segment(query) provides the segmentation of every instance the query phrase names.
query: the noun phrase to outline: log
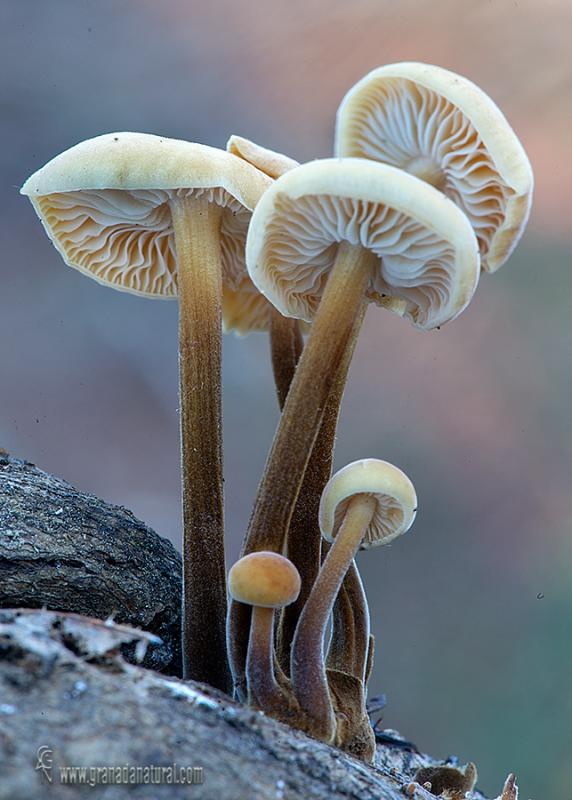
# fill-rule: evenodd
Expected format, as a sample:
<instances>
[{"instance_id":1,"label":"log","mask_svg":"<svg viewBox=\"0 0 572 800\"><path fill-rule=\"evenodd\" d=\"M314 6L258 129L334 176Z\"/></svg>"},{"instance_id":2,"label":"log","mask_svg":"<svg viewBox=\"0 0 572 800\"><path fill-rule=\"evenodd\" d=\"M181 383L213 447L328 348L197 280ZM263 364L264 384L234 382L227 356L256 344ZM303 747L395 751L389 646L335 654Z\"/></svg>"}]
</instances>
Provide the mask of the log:
<instances>
[{"instance_id":1,"label":"log","mask_svg":"<svg viewBox=\"0 0 572 800\"><path fill-rule=\"evenodd\" d=\"M2 610L0 616L0 800L35 800L97 798L112 800L148 798L216 800L404 800L404 796L432 800L436 797L413 780L418 769L436 766L437 762L398 744L378 746L375 766L370 766L246 707L206 686L163 675L130 664L121 656L121 645L137 643L138 655L157 646L156 638L127 628L62 613L42 611ZM193 786L172 783L119 785L116 780L144 778L144 768L165 767L165 772L148 771L149 779L181 778L181 768ZM83 780L94 783L93 789L79 783L63 786L61 768L84 767ZM67 772L67 779L81 780L82 772Z\"/></svg>"},{"instance_id":2,"label":"log","mask_svg":"<svg viewBox=\"0 0 572 800\"><path fill-rule=\"evenodd\" d=\"M422 754L395 732L376 730L377 748L373 767L285 726L207 686L180 680L180 650L179 646L181 562L173 547L123 508L108 504L25 462L0 451L0 800L74 800L88 796L107 800L170 799L231 800L401 800L405 797L432 800L431 781L451 800L472 780L472 765L461 771L453 758L442 763ZM509 776L501 800L518 800L513 776ZM475 800L484 796L474 790L466 795Z\"/></svg>"},{"instance_id":3,"label":"log","mask_svg":"<svg viewBox=\"0 0 572 800\"><path fill-rule=\"evenodd\" d=\"M169 541L159 536L125 508L106 503L90 494L78 491L65 481L43 471L32 464L0 452L0 608L15 607L42 608L74 612L101 619L108 618L146 630L160 637L163 643L149 652L144 666L180 676L181 668L180 636L181 614L181 558Z\"/></svg>"}]
</instances>

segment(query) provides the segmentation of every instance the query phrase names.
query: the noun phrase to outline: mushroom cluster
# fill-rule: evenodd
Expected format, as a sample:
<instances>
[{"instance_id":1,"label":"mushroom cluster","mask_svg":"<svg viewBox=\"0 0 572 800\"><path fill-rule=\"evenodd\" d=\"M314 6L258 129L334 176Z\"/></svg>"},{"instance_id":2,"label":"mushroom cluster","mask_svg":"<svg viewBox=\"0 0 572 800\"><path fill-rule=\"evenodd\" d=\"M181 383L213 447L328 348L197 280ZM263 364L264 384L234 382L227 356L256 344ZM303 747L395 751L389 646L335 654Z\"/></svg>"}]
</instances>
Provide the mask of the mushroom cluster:
<instances>
[{"instance_id":1,"label":"mushroom cluster","mask_svg":"<svg viewBox=\"0 0 572 800\"><path fill-rule=\"evenodd\" d=\"M423 331L436 329L456 318L473 298L481 271L493 272L509 257L524 229L530 209L533 181L530 165L518 139L493 101L470 81L438 67L407 62L378 68L357 83L344 97L337 114L335 156L304 164L233 135L225 150L138 133L106 134L71 147L30 177L23 187L64 262L106 285L146 297L178 298L183 516L183 677L207 682L274 717L371 762L376 744L364 703L374 652L367 600L355 560L356 552L388 543L411 527L417 510L416 492L409 478L395 466L377 459L362 459L331 475L338 415L351 359L369 304L396 313ZM240 559L230 570L228 614L224 553L221 415L221 332L268 332L281 415L258 490Z\"/></svg>"}]
</instances>

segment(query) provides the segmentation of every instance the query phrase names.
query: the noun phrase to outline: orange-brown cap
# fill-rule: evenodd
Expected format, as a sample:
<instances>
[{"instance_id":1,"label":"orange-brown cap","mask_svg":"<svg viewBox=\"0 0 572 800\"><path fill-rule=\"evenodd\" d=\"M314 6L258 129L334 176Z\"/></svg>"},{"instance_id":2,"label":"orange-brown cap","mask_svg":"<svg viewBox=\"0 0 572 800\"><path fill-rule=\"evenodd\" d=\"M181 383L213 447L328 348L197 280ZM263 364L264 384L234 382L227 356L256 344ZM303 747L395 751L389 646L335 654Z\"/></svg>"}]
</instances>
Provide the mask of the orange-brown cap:
<instances>
[{"instance_id":1,"label":"orange-brown cap","mask_svg":"<svg viewBox=\"0 0 572 800\"><path fill-rule=\"evenodd\" d=\"M233 565L229 573L228 579L229 591L234 600L249 605L270 608L280 608L288 605L297 599L300 589L300 576L294 564L287 558L277 553L269 551L258 551L245 556Z\"/></svg>"}]
</instances>

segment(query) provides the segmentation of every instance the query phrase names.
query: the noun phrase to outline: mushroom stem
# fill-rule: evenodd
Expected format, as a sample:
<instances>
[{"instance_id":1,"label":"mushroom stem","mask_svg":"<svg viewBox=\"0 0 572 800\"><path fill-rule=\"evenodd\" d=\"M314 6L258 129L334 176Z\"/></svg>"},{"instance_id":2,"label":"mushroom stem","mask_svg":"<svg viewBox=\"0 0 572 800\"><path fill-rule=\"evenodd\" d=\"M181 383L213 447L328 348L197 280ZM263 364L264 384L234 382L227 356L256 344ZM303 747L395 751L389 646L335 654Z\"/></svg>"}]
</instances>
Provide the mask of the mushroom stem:
<instances>
[{"instance_id":1,"label":"mushroom stem","mask_svg":"<svg viewBox=\"0 0 572 800\"><path fill-rule=\"evenodd\" d=\"M224 553L222 449L221 436L221 267L220 232L222 209L203 197L176 197L171 202L171 207L178 269L180 402L182 465L183 547L183 615L182 632L183 674L185 678L208 683L224 691L230 691L230 678L227 665L225 640L226 587Z\"/></svg>"},{"instance_id":2,"label":"mushroom stem","mask_svg":"<svg viewBox=\"0 0 572 800\"><path fill-rule=\"evenodd\" d=\"M285 317L276 309L272 306L270 326L270 339L272 366L279 406L282 411L304 345L299 320Z\"/></svg>"},{"instance_id":3,"label":"mushroom stem","mask_svg":"<svg viewBox=\"0 0 572 800\"><path fill-rule=\"evenodd\" d=\"M335 602L333 613L333 629L327 659L327 667L356 676L365 686L370 634L370 620L367 600L359 572L356 563L352 561L344 578L342 586Z\"/></svg>"},{"instance_id":4,"label":"mushroom stem","mask_svg":"<svg viewBox=\"0 0 572 800\"><path fill-rule=\"evenodd\" d=\"M332 614L332 633L327 655L327 661L326 665L329 670L334 670L348 674L353 674L355 642L355 626L354 615L351 603L346 587L347 574L336 598Z\"/></svg>"},{"instance_id":5,"label":"mushroom stem","mask_svg":"<svg viewBox=\"0 0 572 800\"><path fill-rule=\"evenodd\" d=\"M274 608L255 606L252 609L252 617L246 668L246 673L249 702L266 712L276 714L288 709L288 699L276 680L274 661Z\"/></svg>"},{"instance_id":6,"label":"mushroom stem","mask_svg":"<svg viewBox=\"0 0 572 800\"><path fill-rule=\"evenodd\" d=\"M363 323L366 307L364 302L355 317L351 336L353 341L346 349L325 408L320 427L304 476L288 529L285 549L289 558L297 567L301 577L301 590L297 600L282 610L277 637L277 652L279 661L284 670L289 671L291 645L298 620L320 569L322 539L318 521L320 499L325 486L331 476L335 442L339 414L348 372L355 344Z\"/></svg>"},{"instance_id":7,"label":"mushroom stem","mask_svg":"<svg viewBox=\"0 0 572 800\"><path fill-rule=\"evenodd\" d=\"M281 550L306 467L320 427L328 399L334 387L340 365L344 363L355 344L354 320L363 313L366 289L376 257L364 248L343 242L339 247L335 266L332 271L317 315L294 377L275 436L258 492L254 510L243 549L246 553L262 549Z\"/></svg>"},{"instance_id":8,"label":"mushroom stem","mask_svg":"<svg viewBox=\"0 0 572 800\"><path fill-rule=\"evenodd\" d=\"M315 735L320 738L331 739L334 734L335 722L325 669L323 652L328 620L344 578L361 543L375 512L377 500L368 494L357 494L348 503L343 522L324 562L299 620L292 648L291 663L291 673L293 690L300 707L316 722L317 728Z\"/></svg>"},{"instance_id":9,"label":"mushroom stem","mask_svg":"<svg viewBox=\"0 0 572 800\"><path fill-rule=\"evenodd\" d=\"M329 397L335 388L339 369L345 363L349 364L357 338L366 303L366 289L377 257L367 249L341 242L314 322L290 388L258 491L253 513L241 553L246 554L259 550L282 551L293 511ZM244 669L248 624L247 612L232 601L228 627L229 658L233 675L239 681Z\"/></svg>"}]
</instances>

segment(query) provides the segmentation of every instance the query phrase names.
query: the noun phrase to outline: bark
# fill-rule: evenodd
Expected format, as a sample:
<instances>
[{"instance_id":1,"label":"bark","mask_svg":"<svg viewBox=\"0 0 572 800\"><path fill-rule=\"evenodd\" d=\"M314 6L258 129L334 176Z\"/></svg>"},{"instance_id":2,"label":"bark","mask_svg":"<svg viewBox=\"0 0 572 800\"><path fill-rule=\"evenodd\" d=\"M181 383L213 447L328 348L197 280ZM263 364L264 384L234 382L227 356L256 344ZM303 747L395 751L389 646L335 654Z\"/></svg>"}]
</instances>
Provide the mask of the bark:
<instances>
[{"instance_id":1,"label":"bark","mask_svg":"<svg viewBox=\"0 0 572 800\"><path fill-rule=\"evenodd\" d=\"M0 800L73 800L87 797L109 800L168 799L236 800L403 800L403 796L432 800L436 797L414 780L429 777L436 781L460 781L453 761L442 763L423 755L394 732L376 730L377 750L373 767L230 699L215 689L147 669L137 664L180 670L179 648L181 562L171 545L135 519L131 513L73 489L70 485L0 451L0 607L0 687ZM171 765L195 768L193 786L169 782ZM60 767L85 767L75 781L99 779L94 787L79 783L62 786ZM509 777L502 800L516 800L513 776ZM152 633L109 621L111 613ZM156 784L157 771L144 772L153 766L165 768L162 786ZM117 777L137 778L147 782L119 785ZM23 609L22 605L49 606L63 610ZM37 766L47 767L52 783ZM94 619L64 609L94 614ZM21 608L12 611L4 606L10 602ZM467 796L481 798L475 791Z\"/></svg>"},{"instance_id":2,"label":"bark","mask_svg":"<svg viewBox=\"0 0 572 800\"><path fill-rule=\"evenodd\" d=\"M370 767L341 752L235 702L212 688L162 675L127 663L120 654L121 644L137 642L140 657L146 647L155 649L155 638L133 630L70 615L41 611L16 611L0 610L0 800L48 800L52 798L104 798L111 800L150 798L217 800L401 800L408 795L423 800L434 800L434 795L412 781L418 768L435 766L437 762L393 743L391 747L378 745L376 767ZM168 766L174 764L202 768L202 782L189 787L180 785L98 786L91 788L80 785L62 787L59 772L61 766ZM42 770L35 770L41 746L51 750L53 783L47 783Z\"/></svg>"},{"instance_id":3,"label":"bark","mask_svg":"<svg viewBox=\"0 0 572 800\"><path fill-rule=\"evenodd\" d=\"M139 521L126 509L106 503L91 495L78 491L61 479L48 474L29 463L0 452L0 607L46 608L74 612L102 619L110 617L120 623L126 623L157 634L164 642L149 654L145 666L179 675L181 667L180 643L181 559L171 544Z\"/></svg>"}]
</instances>

